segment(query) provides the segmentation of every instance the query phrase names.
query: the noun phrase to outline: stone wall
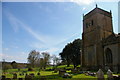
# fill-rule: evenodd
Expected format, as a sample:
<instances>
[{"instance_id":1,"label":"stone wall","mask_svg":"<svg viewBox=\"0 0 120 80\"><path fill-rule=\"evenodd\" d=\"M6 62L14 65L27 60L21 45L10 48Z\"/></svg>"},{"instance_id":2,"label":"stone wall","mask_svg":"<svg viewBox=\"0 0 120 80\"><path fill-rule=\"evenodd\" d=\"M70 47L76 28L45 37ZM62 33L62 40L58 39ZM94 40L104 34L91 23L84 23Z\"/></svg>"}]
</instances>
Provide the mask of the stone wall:
<instances>
[{"instance_id":1,"label":"stone wall","mask_svg":"<svg viewBox=\"0 0 120 80\"><path fill-rule=\"evenodd\" d=\"M105 50L108 48L112 51L112 55L113 61L112 65L113 67L113 71L117 72L118 71L118 67L120 64L120 57L119 59L120 53L119 55L120 44L110 44L112 45L108 45L104 47L104 52L105 64L106 64Z\"/></svg>"}]
</instances>

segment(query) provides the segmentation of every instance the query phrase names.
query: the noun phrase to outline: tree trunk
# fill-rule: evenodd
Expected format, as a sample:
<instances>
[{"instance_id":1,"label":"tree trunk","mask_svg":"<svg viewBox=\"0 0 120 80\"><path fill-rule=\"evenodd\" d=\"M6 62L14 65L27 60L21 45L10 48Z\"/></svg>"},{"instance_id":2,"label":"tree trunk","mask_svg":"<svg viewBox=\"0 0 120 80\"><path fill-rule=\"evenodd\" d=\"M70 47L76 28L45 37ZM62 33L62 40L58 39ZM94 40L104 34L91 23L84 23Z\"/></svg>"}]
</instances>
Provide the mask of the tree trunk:
<instances>
[{"instance_id":1,"label":"tree trunk","mask_svg":"<svg viewBox=\"0 0 120 80\"><path fill-rule=\"evenodd\" d=\"M74 64L74 69L78 66Z\"/></svg>"},{"instance_id":2,"label":"tree trunk","mask_svg":"<svg viewBox=\"0 0 120 80\"><path fill-rule=\"evenodd\" d=\"M69 65L71 64L67 64L67 67L71 66Z\"/></svg>"}]
</instances>

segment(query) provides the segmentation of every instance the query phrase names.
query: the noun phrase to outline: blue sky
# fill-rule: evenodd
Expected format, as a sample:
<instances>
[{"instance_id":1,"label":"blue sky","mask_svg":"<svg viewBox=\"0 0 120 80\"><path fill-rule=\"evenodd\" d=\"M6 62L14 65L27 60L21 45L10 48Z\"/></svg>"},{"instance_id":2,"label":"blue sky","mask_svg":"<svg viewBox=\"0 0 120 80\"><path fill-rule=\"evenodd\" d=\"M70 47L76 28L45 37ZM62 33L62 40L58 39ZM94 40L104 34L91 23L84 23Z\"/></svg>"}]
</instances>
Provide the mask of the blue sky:
<instances>
[{"instance_id":1,"label":"blue sky","mask_svg":"<svg viewBox=\"0 0 120 80\"><path fill-rule=\"evenodd\" d=\"M62 50L66 44L73 41L74 39L81 38L82 30L82 25L83 13L85 14L96 7L95 6L96 3L84 4L83 3L79 4L71 2L3 2L2 5L2 58L6 60L7 61L12 61L14 60L18 62L27 62L27 58L30 51L35 49L36 50L41 52L46 51L53 55L53 54L58 55ZM114 30L117 34L118 30L118 6L117 2L98 2L98 7L99 7L108 11L112 10L113 20L113 24Z\"/></svg>"}]
</instances>

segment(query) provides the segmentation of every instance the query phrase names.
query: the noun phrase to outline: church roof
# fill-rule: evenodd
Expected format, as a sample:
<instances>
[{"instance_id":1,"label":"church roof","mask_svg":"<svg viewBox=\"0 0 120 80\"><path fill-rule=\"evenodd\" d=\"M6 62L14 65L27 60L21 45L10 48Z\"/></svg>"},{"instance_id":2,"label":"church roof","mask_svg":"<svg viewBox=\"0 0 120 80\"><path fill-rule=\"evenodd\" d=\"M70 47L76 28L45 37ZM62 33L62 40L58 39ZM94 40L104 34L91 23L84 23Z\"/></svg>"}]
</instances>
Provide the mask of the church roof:
<instances>
[{"instance_id":1,"label":"church roof","mask_svg":"<svg viewBox=\"0 0 120 80\"><path fill-rule=\"evenodd\" d=\"M90 16L95 15L93 14L99 13L109 17L112 17L111 12L112 11L109 12L100 8L99 9L96 5L96 8L95 8L84 16L84 19L86 19Z\"/></svg>"},{"instance_id":2,"label":"church roof","mask_svg":"<svg viewBox=\"0 0 120 80\"><path fill-rule=\"evenodd\" d=\"M114 34L112 34L109 36L104 40L103 39L103 44L104 46L107 45L113 44L120 43L120 35L118 34L112 33Z\"/></svg>"}]
</instances>

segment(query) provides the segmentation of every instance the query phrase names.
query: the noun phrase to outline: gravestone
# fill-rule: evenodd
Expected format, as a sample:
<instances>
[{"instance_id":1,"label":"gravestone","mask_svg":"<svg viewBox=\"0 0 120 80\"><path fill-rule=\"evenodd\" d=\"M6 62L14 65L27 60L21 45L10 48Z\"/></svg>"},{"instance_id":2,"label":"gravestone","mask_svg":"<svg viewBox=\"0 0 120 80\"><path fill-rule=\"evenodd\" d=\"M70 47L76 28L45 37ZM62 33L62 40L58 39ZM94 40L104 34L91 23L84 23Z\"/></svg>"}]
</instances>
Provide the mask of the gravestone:
<instances>
[{"instance_id":1,"label":"gravestone","mask_svg":"<svg viewBox=\"0 0 120 80\"><path fill-rule=\"evenodd\" d=\"M71 70L72 73L79 73L79 70L75 69Z\"/></svg>"},{"instance_id":2,"label":"gravestone","mask_svg":"<svg viewBox=\"0 0 120 80\"><path fill-rule=\"evenodd\" d=\"M67 73L63 73L65 74L61 77L66 78L71 78L73 77L69 74Z\"/></svg>"},{"instance_id":3,"label":"gravestone","mask_svg":"<svg viewBox=\"0 0 120 80\"><path fill-rule=\"evenodd\" d=\"M107 72L108 80L113 80L113 74L109 68Z\"/></svg>"},{"instance_id":4,"label":"gravestone","mask_svg":"<svg viewBox=\"0 0 120 80\"><path fill-rule=\"evenodd\" d=\"M26 72L25 76L29 75L27 74Z\"/></svg>"},{"instance_id":5,"label":"gravestone","mask_svg":"<svg viewBox=\"0 0 120 80\"><path fill-rule=\"evenodd\" d=\"M18 71L20 71L20 68L18 68Z\"/></svg>"},{"instance_id":6,"label":"gravestone","mask_svg":"<svg viewBox=\"0 0 120 80\"><path fill-rule=\"evenodd\" d=\"M15 72L13 75L13 79L17 79L17 74Z\"/></svg>"},{"instance_id":7,"label":"gravestone","mask_svg":"<svg viewBox=\"0 0 120 80\"><path fill-rule=\"evenodd\" d=\"M23 80L23 78L19 78L19 80Z\"/></svg>"},{"instance_id":8,"label":"gravestone","mask_svg":"<svg viewBox=\"0 0 120 80\"><path fill-rule=\"evenodd\" d=\"M61 76L65 75L63 74L67 72L64 70L59 70L59 75Z\"/></svg>"},{"instance_id":9,"label":"gravestone","mask_svg":"<svg viewBox=\"0 0 120 80\"><path fill-rule=\"evenodd\" d=\"M98 80L104 80L104 74L102 70L100 68L97 73L96 72Z\"/></svg>"},{"instance_id":10,"label":"gravestone","mask_svg":"<svg viewBox=\"0 0 120 80\"><path fill-rule=\"evenodd\" d=\"M21 74L24 75L24 73Z\"/></svg>"},{"instance_id":11,"label":"gravestone","mask_svg":"<svg viewBox=\"0 0 120 80\"><path fill-rule=\"evenodd\" d=\"M22 76L21 72L19 75Z\"/></svg>"},{"instance_id":12,"label":"gravestone","mask_svg":"<svg viewBox=\"0 0 120 80\"><path fill-rule=\"evenodd\" d=\"M30 75L26 75L25 78L25 80L32 80L33 78L34 77Z\"/></svg>"},{"instance_id":13,"label":"gravestone","mask_svg":"<svg viewBox=\"0 0 120 80\"><path fill-rule=\"evenodd\" d=\"M6 76L4 75L2 75L2 79L0 80L5 80L6 78Z\"/></svg>"},{"instance_id":14,"label":"gravestone","mask_svg":"<svg viewBox=\"0 0 120 80\"><path fill-rule=\"evenodd\" d=\"M120 80L120 76L118 75L113 75L113 80Z\"/></svg>"},{"instance_id":15,"label":"gravestone","mask_svg":"<svg viewBox=\"0 0 120 80\"><path fill-rule=\"evenodd\" d=\"M34 73L29 74L33 77L34 77Z\"/></svg>"},{"instance_id":16,"label":"gravestone","mask_svg":"<svg viewBox=\"0 0 120 80\"><path fill-rule=\"evenodd\" d=\"M4 80L13 80L11 78L7 78Z\"/></svg>"},{"instance_id":17,"label":"gravestone","mask_svg":"<svg viewBox=\"0 0 120 80\"><path fill-rule=\"evenodd\" d=\"M38 75L40 75L39 71L37 74Z\"/></svg>"}]
</instances>

